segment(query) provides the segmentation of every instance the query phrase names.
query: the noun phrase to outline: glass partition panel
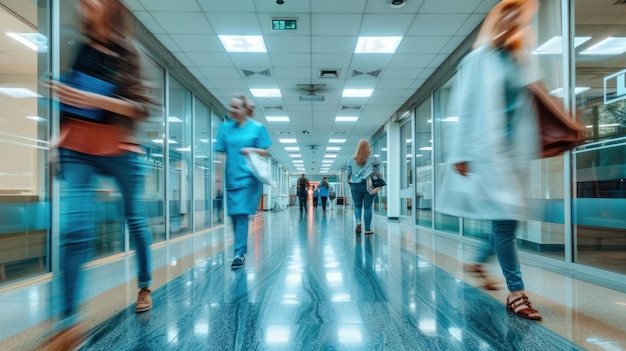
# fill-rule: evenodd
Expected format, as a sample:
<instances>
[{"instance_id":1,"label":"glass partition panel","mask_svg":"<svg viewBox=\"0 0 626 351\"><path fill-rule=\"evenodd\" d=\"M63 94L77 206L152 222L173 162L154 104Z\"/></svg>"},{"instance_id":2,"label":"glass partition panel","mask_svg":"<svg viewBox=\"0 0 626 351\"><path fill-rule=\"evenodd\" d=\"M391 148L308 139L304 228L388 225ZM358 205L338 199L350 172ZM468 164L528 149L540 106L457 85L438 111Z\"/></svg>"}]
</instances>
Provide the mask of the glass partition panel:
<instances>
[{"instance_id":1,"label":"glass partition panel","mask_svg":"<svg viewBox=\"0 0 626 351\"><path fill-rule=\"evenodd\" d=\"M412 216L413 200L413 151L412 128L411 118L400 127L400 144L401 156L400 163L401 187L400 192L401 210L400 214L404 216Z\"/></svg>"},{"instance_id":2,"label":"glass partition panel","mask_svg":"<svg viewBox=\"0 0 626 351\"><path fill-rule=\"evenodd\" d=\"M452 135L452 128L456 122L454 117L449 110L451 102L450 97L452 80L447 82L434 92L433 97L433 104L432 119L433 117L436 138L434 163L435 167L435 195L437 192L442 179L445 162L447 155L447 148L450 142ZM436 212L434 218L435 222L434 227L439 230L457 234L460 232L459 222L459 218Z\"/></svg>"},{"instance_id":3,"label":"glass partition panel","mask_svg":"<svg viewBox=\"0 0 626 351\"><path fill-rule=\"evenodd\" d=\"M211 168L210 135L211 131L210 126L211 119L209 107L197 98L195 98L194 121L194 126L193 130L194 138L194 148L193 177L194 181L193 188L195 230L206 228L211 226L211 214L210 209L211 203Z\"/></svg>"},{"instance_id":4,"label":"glass partition panel","mask_svg":"<svg viewBox=\"0 0 626 351\"><path fill-rule=\"evenodd\" d=\"M2 111L0 118L0 208L0 286L49 271L48 265L49 251L48 242L50 230L49 184L47 163L50 121L47 100L40 98L48 94L38 83L39 76L48 78L49 66L48 58L47 3L38 5L34 2L23 0L9 3L0 8L3 29L13 34L2 33L0 40L0 79L3 88L0 92L0 104ZM30 36L36 36L45 44L34 50L18 41Z\"/></svg>"},{"instance_id":5,"label":"glass partition panel","mask_svg":"<svg viewBox=\"0 0 626 351\"><path fill-rule=\"evenodd\" d=\"M432 214L432 207L433 203L432 196L432 176L433 148L432 133L431 129L432 125L431 100L427 99L417 107L415 114L415 124L416 128L415 133L415 143L416 147L414 160L415 164L415 220L417 225L423 226L431 228L433 223Z\"/></svg>"},{"instance_id":6,"label":"glass partition panel","mask_svg":"<svg viewBox=\"0 0 626 351\"><path fill-rule=\"evenodd\" d=\"M622 137L621 141L613 145L589 148L575 154L575 176L576 192L573 207L573 213L575 228L576 249L575 262L624 274L626 270L622 260L626 255L626 221L624 217L626 210L626 141Z\"/></svg>"},{"instance_id":7,"label":"glass partition panel","mask_svg":"<svg viewBox=\"0 0 626 351\"><path fill-rule=\"evenodd\" d=\"M192 164L191 155L192 139L191 135L192 105L192 93L174 78L170 76L169 83L169 112L167 119L169 130L168 141L169 151L167 189L169 200L169 219L170 237L176 237L191 232L192 228L191 223L191 200L192 188L191 170Z\"/></svg>"},{"instance_id":8,"label":"glass partition panel","mask_svg":"<svg viewBox=\"0 0 626 351\"><path fill-rule=\"evenodd\" d=\"M213 152L213 146L216 141L218 131L221 124L222 120L219 116L211 111L211 156L211 160L213 167L211 167L211 186L213 198L212 204L213 208L212 222L214 225L224 223L224 208L225 204L224 193L224 183L223 179L224 171L224 165L222 160L217 153Z\"/></svg>"},{"instance_id":9,"label":"glass partition panel","mask_svg":"<svg viewBox=\"0 0 626 351\"><path fill-rule=\"evenodd\" d=\"M381 173L384 180L388 181L388 162L387 135L385 132L380 138L380 151ZM379 201L380 205L380 209L379 214L383 216L387 216L388 192L388 187L384 187L378 194Z\"/></svg>"}]
</instances>

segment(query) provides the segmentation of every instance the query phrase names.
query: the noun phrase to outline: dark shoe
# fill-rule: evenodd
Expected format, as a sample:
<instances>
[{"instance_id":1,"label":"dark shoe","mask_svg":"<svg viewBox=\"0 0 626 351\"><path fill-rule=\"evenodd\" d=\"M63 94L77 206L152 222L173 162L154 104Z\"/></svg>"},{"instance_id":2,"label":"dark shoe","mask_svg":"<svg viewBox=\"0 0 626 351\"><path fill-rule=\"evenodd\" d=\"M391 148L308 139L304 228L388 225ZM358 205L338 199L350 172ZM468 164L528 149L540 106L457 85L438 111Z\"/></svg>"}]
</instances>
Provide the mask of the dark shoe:
<instances>
[{"instance_id":1,"label":"dark shoe","mask_svg":"<svg viewBox=\"0 0 626 351\"><path fill-rule=\"evenodd\" d=\"M365 230L365 235L373 235L374 232L371 230Z\"/></svg>"},{"instance_id":2,"label":"dark shoe","mask_svg":"<svg viewBox=\"0 0 626 351\"><path fill-rule=\"evenodd\" d=\"M243 256L236 256L233 261L231 265L231 268L236 269L243 267L245 263L245 257Z\"/></svg>"},{"instance_id":3,"label":"dark shoe","mask_svg":"<svg viewBox=\"0 0 626 351\"><path fill-rule=\"evenodd\" d=\"M86 344L87 340L86 335L80 326L74 325L63 330L53 335L42 343L39 347L36 348L36 351L71 351L78 350Z\"/></svg>"},{"instance_id":4,"label":"dark shoe","mask_svg":"<svg viewBox=\"0 0 626 351\"><path fill-rule=\"evenodd\" d=\"M144 312L150 310L152 307L151 290L147 288L141 288L138 294L137 302L136 303L135 312L139 313L140 312Z\"/></svg>"},{"instance_id":5,"label":"dark shoe","mask_svg":"<svg viewBox=\"0 0 626 351\"><path fill-rule=\"evenodd\" d=\"M526 295L522 294L522 295L518 297L511 301L509 301L509 297L507 297L506 306L507 310L508 310L520 317L532 320L542 320L541 316L537 310L533 308L531 303Z\"/></svg>"},{"instance_id":6,"label":"dark shoe","mask_svg":"<svg viewBox=\"0 0 626 351\"><path fill-rule=\"evenodd\" d=\"M355 233L360 234L361 232L362 226L360 222L358 223L357 223L355 231Z\"/></svg>"}]
</instances>

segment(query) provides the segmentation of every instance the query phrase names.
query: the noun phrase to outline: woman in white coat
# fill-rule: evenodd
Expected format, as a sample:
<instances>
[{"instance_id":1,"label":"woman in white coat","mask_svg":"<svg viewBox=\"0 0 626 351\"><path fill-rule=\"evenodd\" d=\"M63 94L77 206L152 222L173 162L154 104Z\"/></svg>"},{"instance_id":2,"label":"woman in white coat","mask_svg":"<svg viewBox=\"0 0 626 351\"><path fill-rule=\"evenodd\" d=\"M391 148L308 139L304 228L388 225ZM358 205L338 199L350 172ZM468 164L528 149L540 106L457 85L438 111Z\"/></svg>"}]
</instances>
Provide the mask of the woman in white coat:
<instances>
[{"instance_id":1,"label":"woman in white coat","mask_svg":"<svg viewBox=\"0 0 626 351\"><path fill-rule=\"evenodd\" d=\"M477 257L476 264L470 265L472 271L487 279L482 266L495 252L506 280L510 292L507 298L507 309L521 317L540 321L541 316L532 306L525 291L517 252L515 231L519 220L528 219L527 195L530 161L538 157L539 145L535 111L525 88L524 53L529 47L528 36L531 21L537 9L537 0L504 0L494 7L485 20L473 51L464 58L459 66L452 100L458 109L459 122L456 128L447 163L451 166L444 175L437 209L441 212L465 218L492 220L493 233L488 244ZM485 281L485 288L495 288L491 281Z\"/></svg>"}]
</instances>

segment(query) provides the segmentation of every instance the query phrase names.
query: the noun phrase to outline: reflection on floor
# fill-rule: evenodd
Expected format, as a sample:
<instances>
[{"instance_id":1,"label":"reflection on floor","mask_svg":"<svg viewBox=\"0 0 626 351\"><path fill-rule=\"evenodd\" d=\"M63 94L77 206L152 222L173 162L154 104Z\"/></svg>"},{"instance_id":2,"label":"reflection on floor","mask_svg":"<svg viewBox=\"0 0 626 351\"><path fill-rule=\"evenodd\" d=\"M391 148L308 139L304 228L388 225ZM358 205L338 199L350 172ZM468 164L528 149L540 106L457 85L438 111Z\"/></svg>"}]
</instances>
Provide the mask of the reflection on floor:
<instances>
[{"instance_id":1,"label":"reflection on floor","mask_svg":"<svg viewBox=\"0 0 626 351\"><path fill-rule=\"evenodd\" d=\"M164 281L153 293L154 309L135 315L133 305L129 305L93 328L86 350L523 350L626 350L625 294L551 272L535 264L524 264L523 270L532 301L544 317L544 322L533 322L519 318L506 311L503 303L506 291L486 292L471 285L475 282L463 274L462 261L471 254L472 246L450 236L437 236L408 225L388 222L386 218L375 216L373 236L355 235L351 210L338 208L325 214L318 208L300 216L296 207L285 211L257 216L251 221L250 247L244 268L231 271L232 247L230 228L226 228L227 246L216 250L196 250L192 258L178 261L176 275L163 268L154 279ZM187 262L189 269L182 269L183 261Z\"/></svg>"}]
</instances>

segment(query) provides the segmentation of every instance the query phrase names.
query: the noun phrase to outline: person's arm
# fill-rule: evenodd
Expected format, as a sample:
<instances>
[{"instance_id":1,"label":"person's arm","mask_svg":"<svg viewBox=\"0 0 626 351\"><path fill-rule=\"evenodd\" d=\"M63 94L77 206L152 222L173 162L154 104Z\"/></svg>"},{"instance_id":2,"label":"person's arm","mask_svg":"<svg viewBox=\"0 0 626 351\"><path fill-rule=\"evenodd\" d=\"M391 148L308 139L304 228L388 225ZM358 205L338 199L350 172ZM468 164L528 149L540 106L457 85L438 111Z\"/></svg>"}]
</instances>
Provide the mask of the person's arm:
<instances>
[{"instance_id":1,"label":"person's arm","mask_svg":"<svg viewBox=\"0 0 626 351\"><path fill-rule=\"evenodd\" d=\"M247 148L242 148L240 152L241 154L246 155L251 152L254 152L264 157L270 155L270 153L265 149L249 147L245 147Z\"/></svg>"}]
</instances>

